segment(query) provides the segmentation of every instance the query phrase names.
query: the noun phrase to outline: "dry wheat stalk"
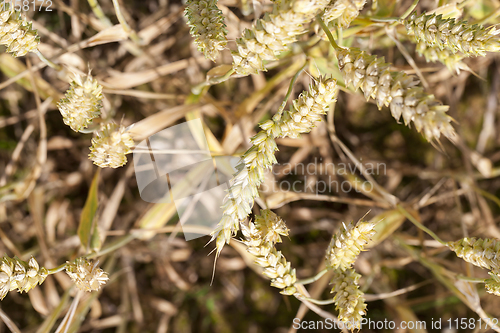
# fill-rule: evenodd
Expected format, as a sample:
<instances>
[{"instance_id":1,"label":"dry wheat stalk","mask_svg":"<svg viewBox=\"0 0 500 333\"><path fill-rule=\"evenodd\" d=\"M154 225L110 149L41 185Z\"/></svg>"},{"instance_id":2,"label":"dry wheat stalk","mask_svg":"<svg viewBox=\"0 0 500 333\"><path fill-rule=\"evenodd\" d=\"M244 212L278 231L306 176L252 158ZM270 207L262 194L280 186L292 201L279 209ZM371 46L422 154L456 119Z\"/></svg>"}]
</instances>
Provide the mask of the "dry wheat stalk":
<instances>
[{"instance_id":1,"label":"dry wheat stalk","mask_svg":"<svg viewBox=\"0 0 500 333\"><path fill-rule=\"evenodd\" d=\"M0 260L0 301L6 296L8 292L16 289L20 292L27 292L33 288L38 284L42 284L45 280L48 274L47 269L39 266L37 262L33 257L27 262L21 260L16 257L12 258L5 256Z\"/></svg>"},{"instance_id":2,"label":"dry wheat stalk","mask_svg":"<svg viewBox=\"0 0 500 333\"><path fill-rule=\"evenodd\" d=\"M361 275L355 272L354 269L350 268L346 270L336 270L336 275L331 282L334 286L331 292L335 294L334 299L336 306L336 310L339 311L339 319L347 325L350 325L351 331L355 328L360 329L362 316L366 314L366 304L363 296L364 294L359 288L358 281Z\"/></svg>"},{"instance_id":3,"label":"dry wheat stalk","mask_svg":"<svg viewBox=\"0 0 500 333\"><path fill-rule=\"evenodd\" d=\"M442 50L446 49L454 53L460 52L465 55L470 56L483 56L488 52L496 52L500 51L500 30L493 26L486 28L476 24L472 25L467 23L467 21L457 20L450 18L444 18L440 15L424 13L418 16L414 12L409 18L404 21L408 34L413 34L417 40L425 43L429 46L435 46Z\"/></svg>"},{"instance_id":4,"label":"dry wheat stalk","mask_svg":"<svg viewBox=\"0 0 500 333\"><path fill-rule=\"evenodd\" d=\"M281 242L281 236L288 236L288 230L283 220L270 210L261 210L261 214L255 217L255 222L249 222L248 227L243 224L241 226L244 237L243 243L247 246L247 251L256 257L255 263L264 268L263 275L271 279L271 286L281 289L280 293L287 295L291 295L295 293L296 289L294 285L296 281L296 276L295 269L291 269L291 264L286 259L281 252L276 250L275 244Z\"/></svg>"},{"instance_id":5,"label":"dry wheat stalk","mask_svg":"<svg viewBox=\"0 0 500 333\"><path fill-rule=\"evenodd\" d=\"M451 250L455 252L457 256L474 265L491 270L495 273L500 273L500 241L492 239L478 239L473 237L471 238L464 238L454 242L449 242L446 244Z\"/></svg>"},{"instance_id":6,"label":"dry wheat stalk","mask_svg":"<svg viewBox=\"0 0 500 333\"><path fill-rule=\"evenodd\" d=\"M360 221L355 225L352 221L346 226L343 222L340 231L333 236L326 254L327 267L330 269L339 269L343 271L350 268L360 253L371 239L375 233L374 227L376 223Z\"/></svg>"},{"instance_id":7,"label":"dry wheat stalk","mask_svg":"<svg viewBox=\"0 0 500 333\"><path fill-rule=\"evenodd\" d=\"M294 43L300 35L305 32L305 26L312 21L317 14L327 6L329 0L296 0L292 1L281 1L275 2L272 13L266 13L262 19L258 19L254 24L251 29L246 29L241 38L237 39L238 50L233 52L233 67L238 74L246 75L265 70L264 61L269 61L276 60L279 54L287 50L290 44Z\"/></svg>"},{"instance_id":8,"label":"dry wheat stalk","mask_svg":"<svg viewBox=\"0 0 500 333\"><path fill-rule=\"evenodd\" d=\"M385 63L384 59L369 54L356 48L341 48L337 55L340 69L344 78L346 86L352 84L356 90L360 88L364 93L365 99L374 98L380 110L383 105L389 106L393 117L399 121L402 115L406 126L412 121L418 132L422 132L428 141L439 140L441 134L451 138L456 134L451 124L452 118L445 113L449 107L440 103L433 95L425 93L422 87L418 86L418 81L415 76L408 75L403 72L390 72L388 63Z\"/></svg>"},{"instance_id":9,"label":"dry wheat stalk","mask_svg":"<svg viewBox=\"0 0 500 333\"><path fill-rule=\"evenodd\" d=\"M9 2L0 3L0 45L4 45L7 46L7 52L11 53L15 57L25 56L29 52L36 52L40 41L36 31L32 29L32 24L23 19L20 11L16 11Z\"/></svg>"},{"instance_id":10,"label":"dry wheat stalk","mask_svg":"<svg viewBox=\"0 0 500 333\"><path fill-rule=\"evenodd\" d=\"M96 135L92 140L92 145L90 148L89 158L97 165L103 168L107 167L116 168L123 166L127 163L127 159L126 155L132 152L131 149L134 145L134 142L131 136L122 125L118 125L114 123L111 122L102 124L100 130L96 131Z\"/></svg>"},{"instance_id":11,"label":"dry wheat stalk","mask_svg":"<svg viewBox=\"0 0 500 333\"><path fill-rule=\"evenodd\" d=\"M103 87L89 74L85 76L75 74L72 82L63 99L57 105L65 124L71 127L71 129L77 132L86 128L91 123L93 119L100 116L101 112L103 95L102 94Z\"/></svg>"},{"instance_id":12,"label":"dry wheat stalk","mask_svg":"<svg viewBox=\"0 0 500 333\"><path fill-rule=\"evenodd\" d=\"M220 51L226 47L227 43L226 34L227 36L227 30L225 29L224 18L221 11L217 6L217 0L187 0L186 5L185 14L188 20L191 35L195 38L195 43L197 46L199 51L203 53L207 59L213 60L214 62Z\"/></svg>"},{"instance_id":13,"label":"dry wheat stalk","mask_svg":"<svg viewBox=\"0 0 500 333\"><path fill-rule=\"evenodd\" d=\"M305 91L294 101L290 110L283 113L279 112L272 119L261 124L262 130L251 139L252 147L243 154L237 167L237 171L234 175L229 189L222 206L224 211L221 220L212 234L212 240L216 239L217 256L226 243L230 241L232 235L238 231L240 222L250 214L255 198L258 194L258 188L263 180L265 170L269 169L277 162L274 153L277 149L275 138L288 136L295 137L302 133L306 133L312 130L315 122L321 119L321 115L327 111L330 104L334 101L337 91L336 80L320 77L310 86L309 91Z\"/></svg>"},{"instance_id":14,"label":"dry wheat stalk","mask_svg":"<svg viewBox=\"0 0 500 333\"><path fill-rule=\"evenodd\" d=\"M90 292L99 290L109 279L107 273L98 267L98 261L93 263L88 260L84 258L79 258L72 262L67 261L65 269L68 275L78 288L81 290Z\"/></svg>"}]
</instances>

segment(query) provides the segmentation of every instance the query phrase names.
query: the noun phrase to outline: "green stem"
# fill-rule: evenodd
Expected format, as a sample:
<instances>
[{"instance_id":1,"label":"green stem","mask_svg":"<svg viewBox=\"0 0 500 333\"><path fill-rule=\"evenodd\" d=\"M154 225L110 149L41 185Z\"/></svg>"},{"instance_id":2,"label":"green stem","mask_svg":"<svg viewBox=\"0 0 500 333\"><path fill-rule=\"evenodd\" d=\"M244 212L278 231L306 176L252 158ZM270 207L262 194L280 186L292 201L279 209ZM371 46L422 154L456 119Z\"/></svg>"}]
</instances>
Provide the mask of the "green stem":
<instances>
[{"instance_id":1,"label":"green stem","mask_svg":"<svg viewBox=\"0 0 500 333\"><path fill-rule=\"evenodd\" d=\"M456 277L459 279L475 283L485 283L485 279L484 278L480 278L470 277L459 274Z\"/></svg>"},{"instance_id":2,"label":"green stem","mask_svg":"<svg viewBox=\"0 0 500 333\"><path fill-rule=\"evenodd\" d=\"M136 238L133 234L129 234L125 236L112 243L98 252L92 253L86 256L84 256L88 259L92 259L109 253L114 251L123 246L124 246Z\"/></svg>"},{"instance_id":3,"label":"green stem","mask_svg":"<svg viewBox=\"0 0 500 333\"><path fill-rule=\"evenodd\" d=\"M341 50L341 49L337 43L335 41L331 32L325 23L318 14L317 19L317 20L320 25L326 34L331 44L336 52Z\"/></svg>"},{"instance_id":4,"label":"green stem","mask_svg":"<svg viewBox=\"0 0 500 333\"><path fill-rule=\"evenodd\" d=\"M125 18L122 13L120 7L118 0L112 0L115 10L117 18L122 27L124 31L128 33L131 40L135 42L138 45L142 45L142 42L140 38L134 30L130 28L130 27L126 21Z\"/></svg>"},{"instance_id":5,"label":"green stem","mask_svg":"<svg viewBox=\"0 0 500 333\"><path fill-rule=\"evenodd\" d=\"M401 204L397 204L397 206L396 206L401 213L416 226L420 229L428 234L437 241L442 244L446 246L446 242L442 240L432 231L416 220Z\"/></svg>"},{"instance_id":6,"label":"green stem","mask_svg":"<svg viewBox=\"0 0 500 333\"><path fill-rule=\"evenodd\" d=\"M88 2L93 12L100 21L105 25L109 27L113 25L112 24L108 17L105 15L102 9L102 8L97 1L98 0L88 0Z\"/></svg>"},{"instance_id":7,"label":"green stem","mask_svg":"<svg viewBox=\"0 0 500 333\"><path fill-rule=\"evenodd\" d=\"M324 269L314 276L306 279L299 280L295 283L304 285L312 283L318 280L325 274L329 271L326 268Z\"/></svg>"},{"instance_id":8,"label":"green stem","mask_svg":"<svg viewBox=\"0 0 500 333\"><path fill-rule=\"evenodd\" d=\"M65 264L62 264L54 268L50 269L47 270L48 274L51 275L49 274L54 274L64 270L66 268L67 264L68 263L63 263Z\"/></svg>"},{"instance_id":9,"label":"green stem","mask_svg":"<svg viewBox=\"0 0 500 333\"><path fill-rule=\"evenodd\" d=\"M400 19L403 20L409 15L411 14L416 7L419 1L420 0L414 0L414 1L410 7L402 14Z\"/></svg>"},{"instance_id":10,"label":"green stem","mask_svg":"<svg viewBox=\"0 0 500 333\"><path fill-rule=\"evenodd\" d=\"M335 303L336 302L332 299L334 298L327 300L319 300L307 297L306 297L301 294L301 298L312 303L320 305L327 305Z\"/></svg>"},{"instance_id":11,"label":"green stem","mask_svg":"<svg viewBox=\"0 0 500 333\"><path fill-rule=\"evenodd\" d=\"M212 78L201 83L192 88L191 90L194 95L199 95L203 89L204 87L221 83L225 81L234 73L235 73L235 69L233 67L232 69L222 76L218 77Z\"/></svg>"},{"instance_id":12,"label":"green stem","mask_svg":"<svg viewBox=\"0 0 500 333\"><path fill-rule=\"evenodd\" d=\"M60 71L63 69L61 65L56 64L48 59L38 50L34 51L34 52L39 58L39 59L50 67L58 71Z\"/></svg>"},{"instance_id":13,"label":"green stem","mask_svg":"<svg viewBox=\"0 0 500 333\"><path fill-rule=\"evenodd\" d=\"M281 114L283 111L291 94L293 90L293 87L296 81L302 72L305 68L308 63L307 60L304 64L294 76L291 81L286 95L282 103L277 112Z\"/></svg>"}]
</instances>

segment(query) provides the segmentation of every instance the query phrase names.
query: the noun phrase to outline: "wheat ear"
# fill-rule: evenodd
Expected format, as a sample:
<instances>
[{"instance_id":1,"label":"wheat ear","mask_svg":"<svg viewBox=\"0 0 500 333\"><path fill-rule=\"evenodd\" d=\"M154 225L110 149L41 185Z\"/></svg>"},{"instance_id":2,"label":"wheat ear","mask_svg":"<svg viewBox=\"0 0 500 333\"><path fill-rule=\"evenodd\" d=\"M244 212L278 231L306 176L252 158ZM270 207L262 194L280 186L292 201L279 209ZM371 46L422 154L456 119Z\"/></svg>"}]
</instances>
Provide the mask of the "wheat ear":
<instances>
[{"instance_id":1,"label":"wheat ear","mask_svg":"<svg viewBox=\"0 0 500 333\"><path fill-rule=\"evenodd\" d=\"M186 5L185 14L188 20L188 24L190 27L190 32L194 39L199 51L203 53L207 59L213 60L214 62L220 51L226 47L227 41L226 37L227 33L224 22L224 17L221 10L217 6L217 0L187 0Z\"/></svg>"},{"instance_id":2,"label":"wheat ear","mask_svg":"<svg viewBox=\"0 0 500 333\"><path fill-rule=\"evenodd\" d=\"M335 294L334 299L336 306L336 310L339 311L339 320L350 326L349 328L352 330L361 328L361 322L362 316L366 314L366 304L363 296L364 294L359 288L358 282L361 275L355 272L354 269L349 268L345 270L336 270L336 275L332 280L333 288L331 292Z\"/></svg>"},{"instance_id":3,"label":"wheat ear","mask_svg":"<svg viewBox=\"0 0 500 333\"><path fill-rule=\"evenodd\" d=\"M249 215L255 198L258 194L258 189L264 178L264 172L277 162L274 154L277 149L275 138L280 137L296 137L303 133L311 132L315 122L321 119L321 115L327 111L330 104L334 101L337 91L336 81L330 78L320 77L310 86L309 91L305 91L294 101L289 111L277 113L272 119L261 124L261 131L251 138L252 147L243 154L237 167L237 171L234 175L228 192L223 201L223 215L220 222L212 233L212 240L216 240L217 256L224 246L239 229L239 223Z\"/></svg>"},{"instance_id":4,"label":"wheat ear","mask_svg":"<svg viewBox=\"0 0 500 333\"><path fill-rule=\"evenodd\" d=\"M21 12L14 9L9 2L2 2L0 5L0 45L4 45L7 46L7 52L11 53L15 57L25 56L29 52L33 52L37 51L40 40L37 34L37 31L32 29L32 24L22 18Z\"/></svg>"},{"instance_id":5,"label":"wheat ear","mask_svg":"<svg viewBox=\"0 0 500 333\"><path fill-rule=\"evenodd\" d=\"M103 95L102 94L103 87L90 74L84 75L75 74L70 86L65 95L65 98L61 99L57 106L63 118L63 122L77 132L86 128L91 123L93 119L100 116L101 112Z\"/></svg>"},{"instance_id":6,"label":"wheat ear","mask_svg":"<svg viewBox=\"0 0 500 333\"><path fill-rule=\"evenodd\" d=\"M291 44L295 42L299 36L305 32L305 28L314 18L319 13L327 6L328 0L293 0L291 1L279 1L275 2L271 13L266 13L262 19L258 19L253 25L251 29L246 29L241 38L237 38L237 51L232 52L233 56L233 67L236 72L243 75L255 74L261 71L265 70L264 61L269 61L276 60L279 54L287 50Z\"/></svg>"},{"instance_id":7,"label":"wheat ear","mask_svg":"<svg viewBox=\"0 0 500 333\"><path fill-rule=\"evenodd\" d=\"M131 148L134 146L134 142L131 136L122 125L118 125L114 123L111 122L107 123L103 123L92 140L92 145L90 148L89 158L97 165L102 168L108 167L115 168L121 167L127 163L127 159L126 155L132 152Z\"/></svg>"},{"instance_id":8,"label":"wheat ear","mask_svg":"<svg viewBox=\"0 0 500 333\"><path fill-rule=\"evenodd\" d=\"M255 222L249 222L248 227L243 224L241 226L244 237L243 243L247 246L247 251L256 257L255 263L264 268L263 274L267 277L271 279L271 286L281 289L280 293L287 295L291 295L295 293L296 289L294 285L297 280L295 270L291 268L291 264L286 259L281 252L276 250L275 244L281 242L281 236L288 236L288 230L283 220L270 210L261 210L261 214L255 217Z\"/></svg>"},{"instance_id":9,"label":"wheat ear","mask_svg":"<svg viewBox=\"0 0 500 333\"><path fill-rule=\"evenodd\" d=\"M442 50L448 50L453 53L460 52L467 56L483 56L488 52L496 52L500 51L500 30L493 26L486 28L476 24L471 25L462 20L456 20L452 18L444 18L440 15L424 13L418 16L414 12L404 23L408 34L413 34L418 42L421 41L427 45L433 47L437 47Z\"/></svg>"},{"instance_id":10,"label":"wheat ear","mask_svg":"<svg viewBox=\"0 0 500 333\"><path fill-rule=\"evenodd\" d=\"M356 224L351 221L349 224L342 223L340 231L333 236L327 251L326 258L327 267L330 269L336 269L345 270L350 268L360 253L372 238L375 233L374 227L376 223L360 221Z\"/></svg>"},{"instance_id":11,"label":"wheat ear","mask_svg":"<svg viewBox=\"0 0 500 333\"><path fill-rule=\"evenodd\" d=\"M20 292L27 292L33 288L38 284L42 284L45 280L48 274L47 268L41 267L33 257L27 262L23 261L16 257L12 258L5 256L0 260L0 301L7 295L9 291L16 290Z\"/></svg>"},{"instance_id":12,"label":"wheat ear","mask_svg":"<svg viewBox=\"0 0 500 333\"><path fill-rule=\"evenodd\" d=\"M451 124L452 118L445 113L449 107L440 103L433 95L425 93L415 76L409 75L403 72L390 72L388 63L385 63L384 59L369 54L356 48L340 48L337 54L339 66L345 81L346 86L351 85L362 90L366 99L374 98L378 107L389 106L393 117L398 121L402 116L406 126L412 121L417 131L423 134L428 141L439 140L441 133L447 137L452 137L456 134Z\"/></svg>"}]
</instances>

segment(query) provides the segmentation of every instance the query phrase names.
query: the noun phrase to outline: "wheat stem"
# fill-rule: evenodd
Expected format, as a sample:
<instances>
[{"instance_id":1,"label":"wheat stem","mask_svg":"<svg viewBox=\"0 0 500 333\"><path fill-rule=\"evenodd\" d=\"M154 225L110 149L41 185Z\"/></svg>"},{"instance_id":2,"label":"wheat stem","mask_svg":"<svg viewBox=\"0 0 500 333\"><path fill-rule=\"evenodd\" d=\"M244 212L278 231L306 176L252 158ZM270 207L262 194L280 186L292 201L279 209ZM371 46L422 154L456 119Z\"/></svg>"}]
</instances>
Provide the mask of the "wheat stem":
<instances>
[{"instance_id":1,"label":"wheat stem","mask_svg":"<svg viewBox=\"0 0 500 333\"><path fill-rule=\"evenodd\" d=\"M37 50L33 52L39 57L39 59L50 67L58 71L60 71L63 69L61 65L56 64L50 60L48 59L37 49Z\"/></svg>"},{"instance_id":2,"label":"wheat stem","mask_svg":"<svg viewBox=\"0 0 500 333\"><path fill-rule=\"evenodd\" d=\"M128 33L132 41L138 45L142 45L143 43L142 41L135 31L129 26L124 17L119 4L118 0L112 0L113 4L116 14L117 18L123 29L126 33Z\"/></svg>"},{"instance_id":3,"label":"wheat stem","mask_svg":"<svg viewBox=\"0 0 500 333\"><path fill-rule=\"evenodd\" d=\"M456 277L459 279L470 282L477 283L485 283L485 280L487 279L482 278L478 278L465 276L460 274L459 273Z\"/></svg>"},{"instance_id":4,"label":"wheat stem","mask_svg":"<svg viewBox=\"0 0 500 333\"><path fill-rule=\"evenodd\" d=\"M318 280L328 272L328 270L329 269L325 268L314 276L309 278L303 279L297 281L296 284L300 284L305 285L310 284Z\"/></svg>"},{"instance_id":5,"label":"wheat stem","mask_svg":"<svg viewBox=\"0 0 500 333\"><path fill-rule=\"evenodd\" d=\"M442 244L446 246L446 242L445 242L441 239L432 231L416 220L401 204L397 204L397 209L409 220L416 226L420 229L428 234L437 241Z\"/></svg>"},{"instance_id":6,"label":"wheat stem","mask_svg":"<svg viewBox=\"0 0 500 333\"><path fill-rule=\"evenodd\" d=\"M205 87L221 83L225 81L230 78L233 73L235 73L235 70L236 69L232 68L222 76L209 79L195 86L191 89L191 92L195 95L200 95L202 91Z\"/></svg>"},{"instance_id":7,"label":"wheat stem","mask_svg":"<svg viewBox=\"0 0 500 333\"><path fill-rule=\"evenodd\" d=\"M62 271L66 268L67 264L68 263L64 263L54 268L50 269L47 270L47 271L49 275L57 273Z\"/></svg>"},{"instance_id":8,"label":"wheat stem","mask_svg":"<svg viewBox=\"0 0 500 333\"><path fill-rule=\"evenodd\" d=\"M331 44L335 51L335 54L337 54L337 51L341 50L341 49L337 43L336 43L334 38L331 32L325 23L322 19L320 15L318 15L317 18L317 20L320 25L326 34Z\"/></svg>"},{"instance_id":9,"label":"wheat stem","mask_svg":"<svg viewBox=\"0 0 500 333\"><path fill-rule=\"evenodd\" d=\"M307 66L308 62L306 61L304 64L293 77L291 81L290 82L289 87L281 105L280 106L277 112L281 114L284 110L286 106L287 102L291 95L293 91L293 87L296 81L302 72L305 68Z\"/></svg>"}]
</instances>

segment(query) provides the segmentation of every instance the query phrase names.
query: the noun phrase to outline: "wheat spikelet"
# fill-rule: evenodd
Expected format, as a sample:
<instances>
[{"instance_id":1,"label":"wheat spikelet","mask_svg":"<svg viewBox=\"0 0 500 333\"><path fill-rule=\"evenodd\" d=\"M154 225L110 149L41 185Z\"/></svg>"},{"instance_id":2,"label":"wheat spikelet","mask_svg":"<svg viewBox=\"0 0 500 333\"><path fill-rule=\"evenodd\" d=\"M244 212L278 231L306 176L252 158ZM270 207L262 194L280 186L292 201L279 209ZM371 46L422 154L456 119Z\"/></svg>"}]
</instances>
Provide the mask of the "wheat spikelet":
<instances>
[{"instance_id":1,"label":"wheat spikelet","mask_svg":"<svg viewBox=\"0 0 500 333\"><path fill-rule=\"evenodd\" d=\"M441 49L435 46L432 47L428 46L424 43L421 42L417 44L416 50L419 54L425 58L427 62L440 62L446 66L451 72L455 72L459 74L461 70L470 70L468 66L461 61L466 57L460 53L453 53L446 49Z\"/></svg>"},{"instance_id":2,"label":"wheat spikelet","mask_svg":"<svg viewBox=\"0 0 500 333\"><path fill-rule=\"evenodd\" d=\"M12 258L5 256L0 260L0 301L6 296L8 292L16 289L20 292L27 292L33 288L38 284L42 284L45 280L48 274L47 270L43 267L40 267L37 262L33 257L27 262L21 260L16 257Z\"/></svg>"},{"instance_id":3,"label":"wheat spikelet","mask_svg":"<svg viewBox=\"0 0 500 333\"><path fill-rule=\"evenodd\" d=\"M40 40L37 34L37 31L32 29L32 24L23 19L20 12L15 10L10 4L9 2L0 3L0 45L4 45L7 46L7 52L11 53L15 57L25 56L27 53L36 51Z\"/></svg>"},{"instance_id":4,"label":"wheat spikelet","mask_svg":"<svg viewBox=\"0 0 500 333\"><path fill-rule=\"evenodd\" d=\"M103 168L107 167L116 168L123 166L127 163L127 159L126 155L132 152L130 148L134 147L134 142L130 134L126 132L125 128L114 123L106 123L101 125L100 130L96 132L96 136L92 140L92 145L90 148L89 158L97 165Z\"/></svg>"},{"instance_id":5,"label":"wheat spikelet","mask_svg":"<svg viewBox=\"0 0 500 333\"><path fill-rule=\"evenodd\" d=\"M448 242L447 245L451 250L455 252L458 257L476 266L492 270L497 273L500 273L500 241L492 239L478 239L473 237L471 238L464 238L454 242Z\"/></svg>"},{"instance_id":6,"label":"wheat spikelet","mask_svg":"<svg viewBox=\"0 0 500 333\"><path fill-rule=\"evenodd\" d=\"M498 273L489 272L491 278L486 280L485 283L485 287L487 292L491 294L493 294L497 296L500 296L500 274Z\"/></svg>"},{"instance_id":7,"label":"wheat spikelet","mask_svg":"<svg viewBox=\"0 0 500 333\"><path fill-rule=\"evenodd\" d=\"M75 74L74 78L63 99L57 105L65 124L71 127L71 129L77 132L85 128L91 123L93 119L100 116L101 112L103 95L102 94L102 90L103 88L90 74L86 76Z\"/></svg>"},{"instance_id":8,"label":"wheat spikelet","mask_svg":"<svg viewBox=\"0 0 500 333\"><path fill-rule=\"evenodd\" d=\"M337 270L336 275L331 282L334 286L331 292L335 294L334 299L336 306L336 310L339 311L339 320L340 320L350 326L351 331L355 328L360 329L362 316L366 314L366 306L363 292L359 290L358 281L361 276L352 269L348 269L346 270Z\"/></svg>"},{"instance_id":9,"label":"wheat spikelet","mask_svg":"<svg viewBox=\"0 0 500 333\"><path fill-rule=\"evenodd\" d=\"M99 290L109 279L107 273L98 267L98 261L93 263L88 260L84 258L79 258L72 262L68 261L65 268L68 275L78 288L81 290L90 292Z\"/></svg>"},{"instance_id":10,"label":"wheat spikelet","mask_svg":"<svg viewBox=\"0 0 500 333\"><path fill-rule=\"evenodd\" d=\"M278 55L288 49L289 45L295 42L299 36L305 32L305 25L312 21L316 15L328 4L328 0L297 0L293 1L283 1L275 2L272 13L266 13L263 18L256 21L251 29L246 29L241 38L237 39L238 50L233 52L233 67L238 74L246 75L265 70L264 61L276 60Z\"/></svg>"},{"instance_id":11,"label":"wheat spikelet","mask_svg":"<svg viewBox=\"0 0 500 333\"><path fill-rule=\"evenodd\" d=\"M296 281L296 276L295 269L291 269L291 264L286 259L281 252L276 250L275 244L281 242L281 236L288 236L288 230L283 220L270 210L261 210L261 215L255 217L255 223L249 222L248 228L242 224L242 232L245 238L243 242L247 247L248 252L256 257L255 263L264 268L263 274L267 277L271 279L271 286L281 289L280 293L287 295L291 295L295 293L296 289L294 285Z\"/></svg>"},{"instance_id":12,"label":"wheat spikelet","mask_svg":"<svg viewBox=\"0 0 500 333\"><path fill-rule=\"evenodd\" d=\"M239 222L245 219L251 211L255 198L258 194L258 189L264 178L264 172L277 162L274 153L277 149L275 138L288 136L295 137L302 133L306 133L312 130L315 122L321 119L321 114L325 113L335 97L338 89L335 80L320 77L310 86L309 91L304 91L292 104L290 110L283 113L277 113L272 119L261 124L262 130L251 139L252 146L243 154L237 167L237 171L234 175L229 189L222 206L224 212L220 222L212 233L212 240L216 239L217 255L221 251L225 244L229 242L232 236L239 228Z\"/></svg>"},{"instance_id":13,"label":"wheat spikelet","mask_svg":"<svg viewBox=\"0 0 500 333\"><path fill-rule=\"evenodd\" d=\"M327 267L331 269L336 269L345 270L351 267L357 257L371 239L375 233L374 227L376 223L359 221L356 225L351 221L347 226L343 223L339 232L333 236L326 254Z\"/></svg>"},{"instance_id":14,"label":"wheat spikelet","mask_svg":"<svg viewBox=\"0 0 500 333\"><path fill-rule=\"evenodd\" d=\"M322 16L322 20L329 26L331 22L342 28L348 28L350 24L359 14L359 13L363 8L366 3L366 0L332 0L325 10Z\"/></svg>"},{"instance_id":15,"label":"wheat spikelet","mask_svg":"<svg viewBox=\"0 0 500 333\"><path fill-rule=\"evenodd\" d=\"M442 50L446 49L454 53L460 52L468 56L483 56L488 52L496 52L500 51L500 31L493 26L487 28L477 25L470 25L465 21L457 20L450 18L445 19L440 15L423 13L419 17L414 12L404 23L407 30L408 34L413 34L417 40L425 43L429 46L435 46Z\"/></svg>"},{"instance_id":16,"label":"wheat spikelet","mask_svg":"<svg viewBox=\"0 0 500 333\"><path fill-rule=\"evenodd\" d=\"M187 0L186 5L185 14L188 20L191 35L195 38L195 43L197 46L199 51L203 53L207 59L213 60L214 62L220 51L226 47L227 43L226 34L227 36L227 30L225 29L224 18L221 11L217 6L217 0Z\"/></svg>"},{"instance_id":17,"label":"wheat spikelet","mask_svg":"<svg viewBox=\"0 0 500 333\"><path fill-rule=\"evenodd\" d=\"M412 121L417 131L423 134L428 141L438 140L441 134L452 138L456 133L450 123L453 119L445 113L449 107L442 104L431 95L424 92L422 87L418 86L418 81L415 76L408 75L402 72L391 72L388 65L383 59L369 54L356 48L343 48L338 53L339 66L345 81L346 86L352 84L356 90L360 88L364 93L365 99L374 98L379 109L384 105L389 106L393 117L399 121L402 115L406 126Z\"/></svg>"}]
</instances>

